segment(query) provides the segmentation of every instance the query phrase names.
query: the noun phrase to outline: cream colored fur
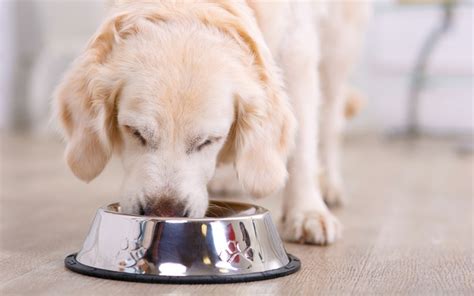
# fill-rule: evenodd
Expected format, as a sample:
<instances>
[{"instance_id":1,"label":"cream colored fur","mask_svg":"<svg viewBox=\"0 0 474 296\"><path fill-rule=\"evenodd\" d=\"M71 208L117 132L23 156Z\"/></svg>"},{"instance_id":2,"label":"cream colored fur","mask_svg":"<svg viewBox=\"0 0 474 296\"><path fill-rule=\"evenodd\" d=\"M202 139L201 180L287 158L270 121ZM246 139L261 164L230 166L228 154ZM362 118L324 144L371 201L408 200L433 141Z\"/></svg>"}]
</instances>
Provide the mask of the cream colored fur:
<instances>
[{"instance_id":1,"label":"cream colored fur","mask_svg":"<svg viewBox=\"0 0 474 296\"><path fill-rule=\"evenodd\" d=\"M208 202L207 186L218 164L232 163L242 188L255 197L266 196L284 189L285 199L281 232L287 240L309 243L325 244L334 242L340 235L340 224L324 204L323 197L329 202L340 200L341 183L335 146L344 104L344 88L353 58L360 29L366 17L361 14L363 5L355 5L349 15L334 16L347 13L346 6L325 2L302 2L188 1L119 1L87 46L84 52L74 63L56 91L55 106L67 140L66 159L75 175L86 182L94 179L103 169L114 152L120 155L125 171L121 200L125 211L135 213L171 198L186 209L181 215L199 217L204 215ZM335 36L347 28L348 38ZM322 103L328 115L319 112ZM322 140L319 153L318 139ZM319 184L320 175L324 183Z\"/></svg>"}]
</instances>

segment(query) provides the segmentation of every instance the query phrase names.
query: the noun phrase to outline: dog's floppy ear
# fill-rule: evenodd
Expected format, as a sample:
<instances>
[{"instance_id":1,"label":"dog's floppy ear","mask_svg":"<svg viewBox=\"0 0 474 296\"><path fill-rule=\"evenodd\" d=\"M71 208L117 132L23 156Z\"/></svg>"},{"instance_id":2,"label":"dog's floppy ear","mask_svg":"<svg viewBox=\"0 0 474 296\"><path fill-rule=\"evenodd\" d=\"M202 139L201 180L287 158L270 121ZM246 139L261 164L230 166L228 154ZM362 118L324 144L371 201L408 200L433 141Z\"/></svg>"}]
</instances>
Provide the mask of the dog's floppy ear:
<instances>
[{"instance_id":1,"label":"dog's floppy ear","mask_svg":"<svg viewBox=\"0 0 474 296\"><path fill-rule=\"evenodd\" d=\"M250 11L245 11L246 8L238 5L228 4L224 8L228 13L227 15L222 13L212 16L210 12L206 13L205 21L234 37L241 45L249 56L253 58L252 70L254 78L236 94L236 118L227 142L220 156L224 162L231 154L240 181L245 190L257 197L268 195L280 189L285 185L287 177L287 170L286 166L287 158L294 143L294 136L296 128L296 122L288 101L278 69L258 27Z\"/></svg>"},{"instance_id":2,"label":"dog's floppy ear","mask_svg":"<svg viewBox=\"0 0 474 296\"><path fill-rule=\"evenodd\" d=\"M279 95L267 88L265 93L260 96L243 97L237 96L236 120L233 127L234 163L238 177L244 189L256 197L266 196L275 192L285 185L287 177L287 158L294 142L295 118L284 100L280 100L285 97L269 97Z\"/></svg>"},{"instance_id":3,"label":"dog's floppy ear","mask_svg":"<svg viewBox=\"0 0 474 296\"><path fill-rule=\"evenodd\" d=\"M55 111L67 141L66 160L73 173L82 180L89 182L101 173L110 158L119 133L117 131L115 100L120 89L120 81L114 77L114 72L110 65L110 57L116 44L135 28L124 25L125 15L115 15L104 22L97 32L91 39L83 53L76 59L55 92L54 99Z\"/></svg>"}]
</instances>

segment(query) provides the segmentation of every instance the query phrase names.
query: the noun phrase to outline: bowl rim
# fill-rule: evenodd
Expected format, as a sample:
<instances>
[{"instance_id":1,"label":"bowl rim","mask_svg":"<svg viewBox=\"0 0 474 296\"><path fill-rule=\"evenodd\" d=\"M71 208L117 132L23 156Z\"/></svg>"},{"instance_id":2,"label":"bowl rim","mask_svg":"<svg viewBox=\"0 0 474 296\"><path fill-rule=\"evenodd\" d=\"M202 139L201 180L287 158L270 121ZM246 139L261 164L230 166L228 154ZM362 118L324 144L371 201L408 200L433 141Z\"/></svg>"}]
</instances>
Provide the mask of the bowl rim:
<instances>
[{"instance_id":1,"label":"bowl rim","mask_svg":"<svg viewBox=\"0 0 474 296\"><path fill-rule=\"evenodd\" d=\"M261 219L265 216L270 214L269 210L261 206L245 202L231 201L216 199L210 199L209 203L216 202L237 205L246 206L250 208L255 208L256 210L255 214L248 215L225 217L205 217L201 218L175 217L167 217L149 216L129 214L115 211L110 209L110 207L116 207L121 204L118 202L113 202L99 208L99 211L112 215L117 216L138 219L146 221L151 221L173 223L211 222L220 221L235 221L253 219Z\"/></svg>"}]
</instances>

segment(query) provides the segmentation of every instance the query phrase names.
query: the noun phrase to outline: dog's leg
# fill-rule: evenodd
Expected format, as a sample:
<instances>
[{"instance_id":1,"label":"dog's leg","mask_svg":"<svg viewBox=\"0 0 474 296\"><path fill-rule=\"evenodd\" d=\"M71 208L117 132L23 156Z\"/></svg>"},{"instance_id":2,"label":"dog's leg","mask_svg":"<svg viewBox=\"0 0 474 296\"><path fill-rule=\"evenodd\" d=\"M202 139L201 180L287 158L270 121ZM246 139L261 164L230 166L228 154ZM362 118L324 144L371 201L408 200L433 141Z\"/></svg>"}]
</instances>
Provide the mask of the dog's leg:
<instances>
[{"instance_id":1,"label":"dog's leg","mask_svg":"<svg viewBox=\"0 0 474 296\"><path fill-rule=\"evenodd\" d=\"M313 40L315 46L311 46L312 41L307 39L317 35L312 28L306 28L308 31L298 27L298 31L288 35L290 40L285 41L289 46L282 51L281 64L287 79L287 90L290 97L299 126L296 141L296 146L288 165L289 177L285 190L281 228L282 235L286 240L307 243L324 245L334 242L340 235L341 226L336 217L331 214L323 200L319 187L319 182L314 177L319 171L317 157L318 111L320 100L318 64L318 51L317 40Z\"/></svg>"},{"instance_id":2,"label":"dog's leg","mask_svg":"<svg viewBox=\"0 0 474 296\"><path fill-rule=\"evenodd\" d=\"M322 169L317 177L319 180L324 200L328 206L335 206L344 204L343 185L340 169L340 144L342 127L344 123L344 110L346 103L346 92L344 86L347 77L346 73L342 73L343 69L336 67L336 65L331 65L331 61L323 60L320 66L321 87L323 100L320 116L320 139L319 160Z\"/></svg>"},{"instance_id":3,"label":"dog's leg","mask_svg":"<svg viewBox=\"0 0 474 296\"><path fill-rule=\"evenodd\" d=\"M351 116L360 105L360 95L351 89L346 89L350 73L360 50L362 37L367 21L370 17L371 9L369 1L343 1L341 2L328 2L329 16L321 18L319 24L319 33L321 44L321 53L320 74L323 103L321 112L320 147L320 160L322 168L321 172L317 178L320 182L323 196L328 205L339 205L343 203L343 184L340 171L340 146L341 134L346 116Z\"/></svg>"}]
</instances>

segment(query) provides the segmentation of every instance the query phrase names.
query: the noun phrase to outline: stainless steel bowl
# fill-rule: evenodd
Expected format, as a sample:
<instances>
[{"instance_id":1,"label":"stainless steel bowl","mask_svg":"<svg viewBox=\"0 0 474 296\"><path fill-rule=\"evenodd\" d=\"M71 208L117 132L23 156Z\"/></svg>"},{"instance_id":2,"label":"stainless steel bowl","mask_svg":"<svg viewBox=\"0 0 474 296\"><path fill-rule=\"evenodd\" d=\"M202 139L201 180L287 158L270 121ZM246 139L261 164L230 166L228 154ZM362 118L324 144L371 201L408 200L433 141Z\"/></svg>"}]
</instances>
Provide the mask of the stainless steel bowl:
<instances>
[{"instance_id":1,"label":"stainless steel bowl","mask_svg":"<svg viewBox=\"0 0 474 296\"><path fill-rule=\"evenodd\" d=\"M170 283L224 283L257 280L283 276L297 271L300 266L299 260L291 255L287 254L271 218L269 211L256 205L233 202L211 201L208 213L205 218L194 219L188 218L166 218L130 215L121 213L120 204L113 204L100 208L97 212L93 224L81 250L76 254L69 255L65 260L66 267L75 272L104 278L135 281Z\"/></svg>"}]
</instances>

